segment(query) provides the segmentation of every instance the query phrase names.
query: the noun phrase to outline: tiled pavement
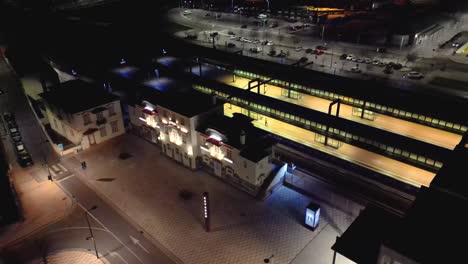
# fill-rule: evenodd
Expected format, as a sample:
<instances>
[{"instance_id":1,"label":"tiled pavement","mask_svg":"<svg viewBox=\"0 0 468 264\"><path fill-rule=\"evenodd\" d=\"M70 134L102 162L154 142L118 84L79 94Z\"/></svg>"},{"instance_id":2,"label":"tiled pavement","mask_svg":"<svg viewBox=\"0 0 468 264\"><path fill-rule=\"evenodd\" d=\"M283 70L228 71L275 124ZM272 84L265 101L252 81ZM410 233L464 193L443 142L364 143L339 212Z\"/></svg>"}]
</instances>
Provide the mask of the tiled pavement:
<instances>
[{"instance_id":1,"label":"tiled pavement","mask_svg":"<svg viewBox=\"0 0 468 264\"><path fill-rule=\"evenodd\" d=\"M330 248L335 241L336 235L342 234L356 216L352 213L359 210L345 210L339 209L351 206L361 207L343 198L325 202L320 199L316 199L322 206L322 217L320 227L314 233L302 225L305 208L312 199L283 187L265 201L258 201L211 176L201 172L193 172L184 168L173 161L161 156L159 148L132 135L125 135L106 143L62 161L68 167L77 169L78 161L87 161L88 169L82 173L76 173L102 194L119 209L126 214L149 235L160 243L185 263L203 264L214 263L264 263L264 259L274 255L270 263L332 263L332 252ZM210 192L212 217L212 232L206 233L203 228L201 213L201 194L205 191ZM195 193L193 199L188 201L182 200L178 195L183 188ZM119 160L118 155L122 152L129 152L133 157L127 160ZM312 253L316 254L315 261L303 256L308 256ZM333 205L335 202L346 203L346 207ZM315 251L320 247L320 252Z\"/></svg>"}]
</instances>

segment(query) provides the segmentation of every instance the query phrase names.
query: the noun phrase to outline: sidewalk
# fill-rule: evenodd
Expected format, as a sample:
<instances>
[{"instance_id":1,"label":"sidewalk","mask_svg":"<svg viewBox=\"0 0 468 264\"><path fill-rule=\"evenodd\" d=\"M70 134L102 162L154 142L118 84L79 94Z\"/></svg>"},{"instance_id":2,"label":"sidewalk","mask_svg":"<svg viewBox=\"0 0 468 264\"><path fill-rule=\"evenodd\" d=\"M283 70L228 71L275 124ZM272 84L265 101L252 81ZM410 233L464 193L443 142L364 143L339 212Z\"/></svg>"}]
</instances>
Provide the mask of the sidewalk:
<instances>
[{"instance_id":1,"label":"sidewalk","mask_svg":"<svg viewBox=\"0 0 468 264\"><path fill-rule=\"evenodd\" d=\"M82 251L62 251L49 255L47 258L47 264L99 264L104 262L96 258L94 254ZM41 264L46 264L42 262L41 262Z\"/></svg>"},{"instance_id":2,"label":"sidewalk","mask_svg":"<svg viewBox=\"0 0 468 264\"><path fill-rule=\"evenodd\" d=\"M193 172L162 156L159 148L135 136L127 134L68 158L63 161L68 168L76 167L79 161L87 161L88 167L84 173L76 175L84 180L123 212L149 236L180 259L183 263L192 264L227 263L263 263L264 259L274 255L271 261L276 264L283 263L305 264L312 263L331 263L333 252L331 248L337 235L341 235L352 222L362 206L339 195L318 187L317 195L321 197L309 198L283 186L266 201L258 201L212 176L200 171ZM312 199L322 205L321 225L314 233L303 226L305 208ZM205 191L209 191L211 199L211 232L207 233L203 228L201 194ZM194 193L193 199L185 201L179 197L179 192L184 189ZM128 152L133 156L126 160L118 160L120 152ZM347 261L339 261L336 263L347 263ZM315 259L309 259L312 253Z\"/></svg>"},{"instance_id":3,"label":"sidewalk","mask_svg":"<svg viewBox=\"0 0 468 264\"><path fill-rule=\"evenodd\" d=\"M0 232L0 248L23 238L53 222L63 217L69 212L72 207L72 203L65 193L54 183L47 181L47 170L42 164L42 150L41 139L38 132L37 123L27 103L25 97L17 86L16 78L3 58L0 58L0 85L8 92L7 105L0 105L0 112L14 110L23 140L28 148L33 158L35 165L31 167L24 169L17 165L12 143L7 135L2 138L8 160L13 167L10 173L10 177L15 187L24 220L7 227ZM8 109L8 104L12 109Z\"/></svg>"},{"instance_id":4,"label":"sidewalk","mask_svg":"<svg viewBox=\"0 0 468 264\"><path fill-rule=\"evenodd\" d=\"M47 173L44 171L37 171L38 166L26 169L19 168L16 164L11 172L11 178L16 190L21 208L23 217L23 221L19 222L8 227L2 232L0 239L0 248L26 237L31 234L56 221L64 217L72 209L72 202L67 196L55 183L48 181L37 182L29 173Z\"/></svg>"}]
</instances>

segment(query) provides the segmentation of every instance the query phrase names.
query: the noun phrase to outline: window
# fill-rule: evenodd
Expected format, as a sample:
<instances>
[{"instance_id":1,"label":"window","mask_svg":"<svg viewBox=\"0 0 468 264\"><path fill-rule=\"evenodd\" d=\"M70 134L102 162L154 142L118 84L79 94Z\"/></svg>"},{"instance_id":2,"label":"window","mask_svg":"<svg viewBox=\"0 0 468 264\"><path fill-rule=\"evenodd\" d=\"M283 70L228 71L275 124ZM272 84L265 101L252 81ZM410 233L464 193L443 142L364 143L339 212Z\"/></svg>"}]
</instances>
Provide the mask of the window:
<instances>
[{"instance_id":1,"label":"window","mask_svg":"<svg viewBox=\"0 0 468 264\"><path fill-rule=\"evenodd\" d=\"M104 118L103 113L104 112L100 112L96 114L97 116L97 120L102 120Z\"/></svg>"},{"instance_id":2,"label":"window","mask_svg":"<svg viewBox=\"0 0 468 264\"><path fill-rule=\"evenodd\" d=\"M114 109L114 105L112 105L114 104L110 105L109 109L108 107L109 116L112 116L116 114Z\"/></svg>"},{"instance_id":3,"label":"window","mask_svg":"<svg viewBox=\"0 0 468 264\"><path fill-rule=\"evenodd\" d=\"M103 138L107 136L107 131L106 126L104 126L99 129L100 130L100 134L101 138Z\"/></svg>"},{"instance_id":4,"label":"window","mask_svg":"<svg viewBox=\"0 0 468 264\"><path fill-rule=\"evenodd\" d=\"M112 133L114 133L118 132L118 121L114 121L110 123L111 127Z\"/></svg>"},{"instance_id":5,"label":"window","mask_svg":"<svg viewBox=\"0 0 468 264\"><path fill-rule=\"evenodd\" d=\"M84 113L82 117L83 117L84 125L87 125L91 123L90 117L89 113Z\"/></svg>"}]
</instances>

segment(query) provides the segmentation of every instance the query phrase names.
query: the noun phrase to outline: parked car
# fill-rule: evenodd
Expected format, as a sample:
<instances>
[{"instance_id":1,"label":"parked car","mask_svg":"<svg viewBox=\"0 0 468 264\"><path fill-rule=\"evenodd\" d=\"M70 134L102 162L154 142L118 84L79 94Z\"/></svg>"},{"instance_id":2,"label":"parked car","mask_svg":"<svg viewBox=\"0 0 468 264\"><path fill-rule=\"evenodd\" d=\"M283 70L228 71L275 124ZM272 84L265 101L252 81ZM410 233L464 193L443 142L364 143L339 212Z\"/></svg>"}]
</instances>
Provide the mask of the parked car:
<instances>
[{"instance_id":1,"label":"parked car","mask_svg":"<svg viewBox=\"0 0 468 264\"><path fill-rule=\"evenodd\" d=\"M279 26L280 25L276 22L274 22L268 26L271 28L275 28Z\"/></svg>"},{"instance_id":2,"label":"parked car","mask_svg":"<svg viewBox=\"0 0 468 264\"><path fill-rule=\"evenodd\" d=\"M386 48L380 47L376 49L376 52L381 53L386 53L387 49L386 51Z\"/></svg>"},{"instance_id":3,"label":"parked car","mask_svg":"<svg viewBox=\"0 0 468 264\"><path fill-rule=\"evenodd\" d=\"M271 51L267 54L270 56L275 56L276 55L276 51L274 50L269 50Z\"/></svg>"},{"instance_id":4,"label":"parked car","mask_svg":"<svg viewBox=\"0 0 468 264\"><path fill-rule=\"evenodd\" d=\"M409 72L406 76L409 78L414 79L420 79L424 78L424 75L421 73L414 71Z\"/></svg>"},{"instance_id":5,"label":"parked car","mask_svg":"<svg viewBox=\"0 0 468 264\"><path fill-rule=\"evenodd\" d=\"M189 10L185 10L183 13L183 15L190 15L191 13L191 11Z\"/></svg>"},{"instance_id":6,"label":"parked car","mask_svg":"<svg viewBox=\"0 0 468 264\"><path fill-rule=\"evenodd\" d=\"M315 55L321 55L325 53L323 50L316 49L314 52Z\"/></svg>"},{"instance_id":7,"label":"parked car","mask_svg":"<svg viewBox=\"0 0 468 264\"><path fill-rule=\"evenodd\" d=\"M361 73L361 69L358 67L353 67L352 69L351 67L351 72L356 73Z\"/></svg>"},{"instance_id":8,"label":"parked car","mask_svg":"<svg viewBox=\"0 0 468 264\"><path fill-rule=\"evenodd\" d=\"M9 133L11 138L14 142L18 142L21 141L21 136L17 127L14 127L9 129Z\"/></svg>"},{"instance_id":9,"label":"parked car","mask_svg":"<svg viewBox=\"0 0 468 264\"><path fill-rule=\"evenodd\" d=\"M233 43L228 43L227 46L229 48L234 48L236 45Z\"/></svg>"},{"instance_id":10,"label":"parked car","mask_svg":"<svg viewBox=\"0 0 468 264\"><path fill-rule=\"evenodd\" d=\"M241 28L243 28L243 29L248 27L246 26L248 25L243 24L242 26L241 24Z\"/></svg>"},{"instance_id":11,"label":"parked car","mask_svg":"<svg viewBox=\"0 0 468 264\"><path fill-rule=\"evenodd\" d=\"M322 45L318 45L317 47L316 45L316 49L323 50L327 50L327 47Z\"/></svg>"},{"instance_id":12,"label":"parked car","mask_svg":"<svg viewBox=\"0 0 468 264\"><path fill-rule=\"evenodd\" d=\"M397 63L393 65L393 69L398 70L402 69L403 67L403 65L399 63Z\"/></svg>"},{"instance_id":13,"label":"parked car","mask_svg":"<svg viewBox=\"0 0 468 264\"><path fill-rule=\"evenodd\" d=\"M387 67L382 71L386 74L392 74L393 72L391 67Z\"/></svg>"},{"instance_id":14,"label":"parked car","mask_svg":"<svg viewBox=\"0 0 468 264\"><path fill-rule=\"evenodd\" d=\"M296 47L295 50L297 51L301 51L302 49L302 47Z\"/></svg>"},{"instance_id":15,"label":"parked car","mask_svg":"<svg viewBox=\"0 0 468 264\"><path fill-rule=\"evenodd\" d=\"M372 60L368 58L365 58L364 61L364 63L369 64L373 63L372 62Z\"/></svg>"},{"instance_id":16,"label":"parked car","mask_svg":"<svg viewBox=\"0 0 468 264\"><path fill-rule=\"evenodd\" d=\"M343 54L338 58L341 60L346 60L346 59L348 55L347 54Z\"/></svg>"},{"instance_id":17,"label":"parked car","mask_svg":"<svg viewBox=\"0 0 468 264\"><path fill-rule=\"evenodd\" d=\"M258 47L254 48L250 48L250 51L254 53L258 53L262 51L263 49L261 47Z\"/></svg>"},{"instance_id":18,"label":"parked car","mask_svg":"<svg viewBox=\"0 0 468 264\"><path fill-rule=\"evenodd\" d=\"M8 129L15 128L17 128L18 127L15 119L10 119L12 120L5 121L6 125L7 125Z\"/></svg>"},{"instance_id":19,"label":"parked car","mask_svg":"<svg viewBox=\"0 0 468 264\"><path fill-rule=\"evenodd\" d=\"M236 34L232 31L228 31L228 35L234 35Z\"/></svg>"},{"instance_id":20,"label":"parked car","mask_svg":"<svg viewBox=\"0 0 468 264\"><path fill-rule=\"evenodd\" d=\"M353 55L348 55L346 56L346 60L352 61L351 60L355 57Z\"/></svg>"},{"instance_id":21,"label":"parked car","mask_svg":"<svg viewBox=\"0 0 468 264\"><path fill-rule=\"evenodd\" d=\"M306 48L306 53L308 53L308 54L313 52L314 50L310 48L308 48L307 50Z\"/></svg>"},{"instance_id":22,"label":"parked car","mask_svg":"<svg viewBox=\"0 0 468 264\"><path fill-rule=\"evenodd\" d=\"M366 61L364 59L360 58L359 58L355 61L359 63L363 63Z\"/></svg>"},{"instance_id":23,"label":"parked car","mask_svg":"<svg viewBox=\"0 0 468 264\"><path fill-rule=\"evenodd\" d=\"M282 51L276 56L282 58L283 58L287 56L288 55L284 52Z\"/></svg>"},{"instance_id":24,"label":"parked car","mask_svg":"<svg viewBox=\"0 0 468 264\"><path fill-rule=\"evenodd\" d=\"M7 122L11 120L15 120L15 118L13 114L9 112L4 112L3 115L3 119Z\"/></svg>"},{"instance_id":25,"label":"parked car","mask_svg":"<svg viewBox=\"0 0 468 264\"><path fill-rule=\"evenodd\" d=\"M378 66L380 62L381 61L375 60L371 62L373 63L372 64L376 66Z\"/></svg>"},{"instance_id":26,"label":"parked car","mask_svg":"<svg viewBox=\"0 0 468 264\"><path fill-rule=\"evenodd\" d=\"M308 58L306 57L301 57L299 61L302 63L304 63L308 61Z\"/></svg>"},{"instance_id":27,"label":"parked car","mask_svg":"<svg viewBox=\"0 0 468 264\"><path fill-rule=\"evenodd\" d=\"M27 152L26 149L26 148L23 142L21 141L17 141L19 142L15 142L15 151L16 153Z\"/></svg>"},{"instance_id":28,"label":"parked car","mask_svg":"<svg viewBox=\"0 0 468 264\"><path fill-rule=\"evenodd\" d=\"M19 165L23 168L25 168L33 165L34 164L32 158L29 153L23 153L25 154L17 155L17 160Z\"/></svg>"}]
</instances>

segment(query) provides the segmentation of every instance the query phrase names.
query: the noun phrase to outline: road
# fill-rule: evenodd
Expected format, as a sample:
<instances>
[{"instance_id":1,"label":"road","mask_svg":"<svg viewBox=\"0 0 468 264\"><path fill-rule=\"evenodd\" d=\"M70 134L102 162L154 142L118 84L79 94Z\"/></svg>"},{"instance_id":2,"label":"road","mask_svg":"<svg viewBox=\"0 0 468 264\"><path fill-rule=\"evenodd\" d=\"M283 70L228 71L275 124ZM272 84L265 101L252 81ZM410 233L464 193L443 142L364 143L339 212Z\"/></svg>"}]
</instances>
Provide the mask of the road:
<instances>
[{"instance_id":1,"label":"road","mask_svg":"<svg viewBox=\"0 0 468 264\"><path fill-rule=\"evenodd\" d=\"M24 169L29 172L28 176L34 177L38 181L47 181L48 169L59 168L63 171L70 172L62 179L56 182L73 200L75 204L79 206L77 214L84 216L84 210L97 207L88 213L90 221L94 221L93 226L96 230L95 235L99 245L98 250L100 256L104 256L110 263L133 263L137 264L144 263L176 263L167 255L170 254L152 243L158 243L147 237L131 224L123 215L118 212L79 179L78 174L82 173L78 169L65 166L46 140L46 137L32 111L16 77L4 59L0 57L0 81L6 92L1 98L1 112L9 111L15 114L19 128L25 144L34 161L34 166ZM55 226L49 226L48 231L53 233L50 248L65 249L79 249L86 250L90 248L89 239L83 241L84 234L87 234L83 224L69 226L70 219L66 219ZM7 144L6 148L11 163L15 163L12 144ZM44 237L49 237L49 233L44 233ZM62 229L65 225L69 229Z\"/></svg>"},{"instance_id":2,"label":"road","mask_svg":"<svg viewBox=\"0 0 468 264\"><path fill-rule=\"evenodd\" d=\"M303 57L314 63L306 67L313 70L325 72L331 74L360 79L370 79L376 77L387 81L389 85L403 88L424 83L425 89L430 89L462 97L468 98L468 92L464 90L447 89L430 81L436 77L449 73L450 77L459 80L466 80L465 73L468 69L468 65L453 62L441 53L434 54L435 57L427 57L417 57L408 61L408 50L391 49L386 53L377 53L375 47L332 41L325 42L320 39L315 39L310 36L314 26L294 32L288 30L289 25L301 25L301 23L292 24L276 19L269 19L271 24L274 20L279 23L277 28L272 28L252 25L252 21L259 20L255 18L247 18L238 14L222 13L221 19L216 19L214 13L207 17L208 11L192 9L190 15L183 15L182 9L171 9L168 14L169 21L192 28L174 34L183 39L189 34L197 34L197 40L186 40L207 47L212 47L212 40L207 32L215 31L220 34L214 39L218 49L224 49L228 52L243 49L243 55L259 58L285 64L291 64ZM400 70L395 70L390 75L383 72L384 67L363 63L359 63L340 59L341 54L351 54L358 58L367 58L378 61L399 63L405 66ZM274 46L263 46L259 44L241 42L231 38L229 32L234 33L236 37L243 37L251 39L268 40L273 42ZM318 45L327 46L325 54L317 56L305 53L307 48L314 48ZM415 80L405 77L407 73L413 69L423 73L425 77L421 80ZM288 54L287 58L272 57L267 55L270 50L282 51ZM258 53L252 53L248 49L261 47L262 51ZM230 49L226 47L227 43L234 43L236 47ZM360 73L350 72L353 67L361 69ZM239 28L245 24L248 28ZM301 50L295 49L301 46Z\"/></svg>"}]
</instances>

